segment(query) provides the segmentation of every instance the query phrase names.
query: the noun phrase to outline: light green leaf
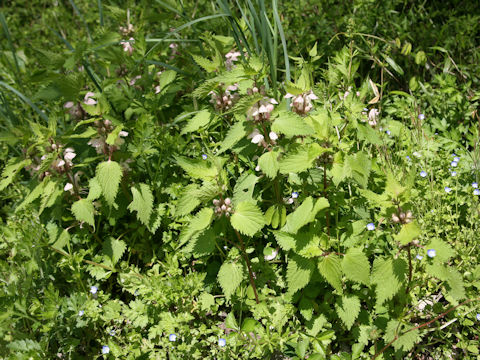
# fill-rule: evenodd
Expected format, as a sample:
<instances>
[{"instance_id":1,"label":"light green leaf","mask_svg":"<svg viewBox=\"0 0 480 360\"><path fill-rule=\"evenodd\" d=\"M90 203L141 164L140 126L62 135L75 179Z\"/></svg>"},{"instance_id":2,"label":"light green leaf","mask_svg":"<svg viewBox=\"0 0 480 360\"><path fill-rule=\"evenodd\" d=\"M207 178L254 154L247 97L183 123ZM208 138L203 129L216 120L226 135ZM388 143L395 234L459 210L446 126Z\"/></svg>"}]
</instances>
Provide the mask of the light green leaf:
<instances>
[{"instance_id":1,"label":"light green leaf","mask_svg":"<svg viewBox=\"0 0 480 360\"><path fill-rule=\"evenodd\" d=\"M264 216L261 210L253 203L244 201L235 206L235 211L231 218L231 223L233 227L241 233L248 236L253 236L257 232L262 229L265 224Z\"/></svg>"},{"instance_id":2,"label":"light green leaf","mask_svg":"<svg viewBox=\"0 0 480 360\"><path fill-rule=\"evenodd\" d=\"M245 201L253 201L253 198L252 198L255 185L258 180L258 177L248 172L244 172L238 179L236 183L234 188L233 199L233 204L239 203Z\"/></svg>"},{"instance_id":3,"label":"light green leaf","mask_svg":"<svg viewBox=\"0 0 480 360\"><path fill-rule=\"evenodd\" d=\"M4 169L1 176L0 187L0 191L4 190L6 187L12 183L16 174L23 168L31 163L31 160L25 160L17 162L15 162L15 161L19 160L15 158L10 160L8 164Z\"/></svg>"},{"instance_id":4,"label":"light green leaf","mask_svg":"<svg viewBox=\"0 0 480 360\"><path fill-rule=\"evenodd\" d=\"M342 269L347 279L369 286L370 282L369 276L370 274L370 264L367 257L360 249L354 248L350 248L347 252L342 261Z\"/></svg>"},{"instance_id":5,"label":"light green leaf","mask_svg":"<svg viewBox=\"0 0 480 360\"><path fill-rule=\"evenodd\" d=\"M97 199L101 196L102 192L102 189L96 177L89 179L89 193L87 199L91 201L93 201Z\"/></svg>"},{"instance_id":6,"label":"light green leaf","mask_svg":"<svg viewBox=\"0 0 480 360\"><path fill-rule=\"evenodd\" d=\"M448 261L448 260L456 254L450 245L444 241L438 238L432 238L425 248L425 252L429 249L435 249L436 253L434 260L437 262L443 263Z\"/></svg>"},{"instance_id":7,"label":"light green leaf","mask_svg":"<svg viewBox=\"0 0 480 360\"><path fill-rule=\"evenodd\" d=\"M298 115L293 112L282 110L284 111L279 111L278 116L274 121L272 125L272 131L283 134L288 138L295 136L302 136L313 135L314 131L305 121L302 117Z\"/></svg>"},{"instance_id":8,"label":"light green leaf","mask_svg":"<svg viewBox=\"0 0 480 360\"><path fill-rule=\"evenodd\" d=\"M247 135L244 121L239 121L232 126L227 133L226 137L224 139L221 144L221 146L218 152L218 154L220 154L227 150L232 148L236 143L245 138L246 138Z\"/></svg>"},{"instance_id":9,"label":"light green leaf","mask_svg":"<svg viewBox=\"0 0 480 360\"><path fill-rule=\"evenodd\" d=\"M217 278L222 289L227 299L231 298L235 291L241 283L243 279L243 266L239 263L228 262L224 262L220 268L218 273Z\"/></svg>"},{"instance_id":10,"label":"light green leaf","mask_svg":"<svg viewBox=\"0 0 480 360\"><path fill-rule=\"evenodd\" d=\"M91 201L87 199L81 199L72 204L71 210L77 220L81 222L85 222L95 228L94 215L94 209L93 205Z\"/></svg>"},{"instance_id":11,"label":"light green leaf","mask_svg":"<svg viewBox=\"0 0 480 360\"><path fill-rule=\"evenodd\" d=\"M400 259L384 259L377 257L374 261L370 280L372 284L376 285L376 296L377 294L376 305L380 306L387 300L392 299L395 294L400 290L405 281L407 266L404 260Z\"/></svg>"},{"instance_id":12,"label":"light green leaf","mask_svg":"<svg viewBox=\"0 0 480 360\"><path fill-rule=\"evenodd\" d=\"M292 256L294 257L289 258L287 268L287 284L289 293L293 293L307 286L313 273L314 269L314 261L310 259L307 259L297 255Z\"/></svg>"},{"instance_id":13,"label":"light green leaf","mask_svg":"<svg viewBox=\"0 0 480 360\"><path fill-rule=\"evenodd\" d=\"M342 287L342 281L341 264L340 260L338 256L334 254L330 254L319 260L318 265L318 269L320 273L331 286L341 293L343 292Z\"/></svg>"},{"instance_id":14,"label":"light green leaf","mask_svg":"<svg viewBox=\"0 0 480 360\"><path fill-rule=\"evenodd\" d=\"M184 134L196 131L201 128L205 126L209 123L211 118L211 114L210 111L205 109L201 111L196 114L191 118L183 129L182 128L181 134Z\"/></svg>"},{"instance_id":15,"label":"light green leaf","mask_svg":"<svg viewBox=\"0 0 480 360\"><path fill-rule=\"evenodd\" d=\"M197 196L199 188L196 184L191 184L186 187L181 195L178 200L175 211L175 216L181 216L189 214L192 211L201 203Z\"/></svg>"},{"instance_id":16,"label":"light green leaf","mask_svg":"<svg viewBox=\"0 0 480 360\"><path fill-rule=\"evenodd\" d=\"M309 223L313 221L318 212L328 207L328 201L324 198L318 199L314 206L314 201L312 197L307 197L302 203L295 211L287 216L286 222L285 226L281 229L282 231L295 234L300 228Z\"/></svg>"},{"instance_id":17,"label":"light green leaf","mask_svg":"<svg viewBox=\"0 0 480 360\"><path fill-rule=\"evenodd\" d=\"M343 296L335 305L336 311L338 315L349 331L351 329L354 323L360 312L360 299L356 296Z\"/></svg>"},{"instance_id":18,"label":"light green leaf","mask_svg":"<svg viewBox=\"0 0 480 360\"><path fill-rule=\"evenodd\" d=\"M261 156L258 161L258 165L260 166L261 171L265 173L269 178L275 178L278 172L279 168L278 161L277 162L278 155L279 154L274 151L268 151Z\"/></svg>"},{"instance_id":19,"label":"light green leaf","mask_svg":"<svg viewBox=\"0 0 480 360\"><path fill-rule=\"evenodd\" d=\"M126 243L122 240L115 239L111 237L103 243L103 253L111 258L113 264L116 264L120 259L124 253L126 249Z\"/></svg>"},{"instance_id":20,"label":"light green leaf","mask_svg":"<svg viewBox=\"0 0 480 360\"><path fill-rule=\"evenodd\" d=\"M98 165L96 171L96 177L101 188L102 189L102 193L106 200L109 205L113 207L121 179L123 174L121 166L117 162L109 160L110 161L103 162Z\"/></svg>"},{"instance_id":21,"label":"light green leaf","mask_svg":"<svg viewBox=\"0 0 480 360\"><path fill-rule=\"evenodd\" d=\"M194 236L198 236L203 230L209 226L212 220L213 216L213 210L210 208L203 208L191 219L190 223L183 228L180 234L179 239L179 243L178 247L182 246Z\"/></svg>"},{"instance_id":22,"label":"light green leaf","mask_svg":"<svg viewBox=\"0 0 480 360\"><path fill-rule=\"evenodd\" d=\"M321 148L318 144L314 143L314 144L305 145L297 149L296 151L282 159L279 161L280 172L284 174L293 173L298 173L306 170L313 166L314 160L328 149Z\"/></svg>"},{"instance_id":23,"label":"light green leaf","mask_svg":"<svg viewBox=\"0 0 480 360\"><path fill-rule=\"evenodd\" d=\"M400 242L401 245L405 245L409 243L419 236L421 234L421 230L416 222L416 221L410 223L402 225L402 227L399 233L395 236L396 241Z\"/></svg>"},{"instance_id":24,"label":"light green leaf","mask_svg":"<svg viewBox=\"0 0 480 360\"><path fill-rule=\"evenodd\" d=\"M153 209L153 204L154 198L149 186L143 183L139 183L140 191L135 187L131 188L133 199L128 208L131 212L136 211L137 213L137 219L141 221L145 226L149 226L149 222Z\"/></svg>"},{"instance_id":25,"label":"light green leaf","mask_svg":"<svg viewBox=\"0 0 480 360\"><path fill-rule=\"evenodd\" d=\"M191 54L192 57L197 64L201 67L208 73L210 73L214 71L218 68L218 65L216 63L209 60L201 56L195 55L196 54Z\"/></svg>"},{"instance_id":26,"label":"light green leaf","mask_svg":"<svg viewBox=\"0 0 480 360\"><path fill-rule=\"evenodd\" d=\"M175 159L178 165L192 177L195 178L208 180L217 176L218 172L217 168L213 166L208 162L203 160L196 160L185 158L180 156L176 156Z\"/></svg>"}]
</instances>

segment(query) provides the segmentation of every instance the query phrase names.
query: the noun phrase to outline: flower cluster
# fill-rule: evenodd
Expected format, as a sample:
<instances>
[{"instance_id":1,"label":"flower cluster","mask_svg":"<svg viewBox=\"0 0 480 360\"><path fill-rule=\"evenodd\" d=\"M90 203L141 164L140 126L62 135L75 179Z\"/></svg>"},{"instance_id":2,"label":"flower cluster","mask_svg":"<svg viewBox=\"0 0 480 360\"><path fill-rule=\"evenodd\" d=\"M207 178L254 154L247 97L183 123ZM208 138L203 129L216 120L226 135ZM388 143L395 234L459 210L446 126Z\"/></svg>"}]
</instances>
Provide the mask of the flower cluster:
<instances>
[{"instance_id":1,"label":"flower cluster","mask_svg":"<svg viewBox=\"0 0 480 360\"><path fill-rule=\"evenodd\" d=\"M134 28L132 24L130 23L128 23L126 27L124 27L120 26L119 29L123 36L125 36L125 37L133 34L134 32Z\"/></svg>"},{"instance_id":2,"label":"flower cluster","mask_svg":"<svg viewBox=\"0 0 480 360\"><path fill-rule=\"evenodd\" d=\"M224 215L228 217L232 214L232 209L231 205L232 203L230 198L226 198L224 199L215 199L213 200L213 204L215 207L215 214L218 216Z\"/></svg>"},{"instance_id":3,"label":"flower cluster","mask_svg":"<svg viewBox=\"0 0 480 360\"><path fill-rule=\"evenodd\" d=\"M379 110L372 108L368 113L368 124L373 127L377 125L377 121L379 116Z\"/></svg>"},{"instance_id":4,"label":"flower cluster","mask_svg":"<svg viewBox=\"0 0 480 360\"><path fill-rule=\"evenodd\" d=\"M266 147L267 145L264 137L256 127L248 136L247 138L252 140L251 141L251 142L260 146L262 146ZM271 130L268 136L273 145L278 138L278 134L272 131ZM259 167L259 169L257 171L261 169Z\"/></svg>"},{"instance_id":5,"label":"flower cluster","mask_svg":"<svg viewBox=\"0 0 480 360\"><path fill-rule=\"evenodd\" d=\"M392 221L395 223L400 223L405 224L409 223L413 221L413 215L411 211L409 210L405 212L404 213L400 207L399 209L399 213L393 213L392 216Z\"/></svg>"},{"instance_id":6,"label":"flower cluster","mask_svg":"<svg viewBox=\"0 0 480 360\"><path fill-rule=\"evenodd\" d=\"M238 51L232 50L226 54L225 57L226 58L225 65L226 69L229 71L233 69L235 67L234 62L238 61L238 59L241 55L242 54Z\"/></svg>"},{"instance_id":7,"label":"flower cluster","mask_svg":"<svg viewBox=\"0 0 480 360\"><path fill-rule=\"evenodd\" d=\"M212 91L208 94L212 96L211 97L210 103L212 103L217 111L222 112L226 111L232 108L235 103L239 98L239 95L236 93L231 93L239 89L238 88L237 84L227 86L225 91L223 91L222 84L221 85L218 92Z\"/></svg>"},{"instance_id":8,"label":"flower cluster","mask_svg":"<svg viewBox=\"0 0 480 360\"><path fill-rule=\"evenodd\" d=\"M107 137L113 130L113 126L110 120L107 119L102 121L97 119L94 123L97 128L98 136L93 138L88 141L88 145L90 145L95 148L96 152L99 154L103 153L103 154L107 155L119 149L121 145L123 145L125 141L123 138L128 136L128 132L120 131L113 145L108 145L106 142Z\"/></svg>"},{"instance_id":9,"label":"flower cluster","mask_svg":"<svg viewBox=\"0 0 480 360\"><path fill-rule=\"evenodd\" d=\"M316 100L319 98L310 90L309 92L303 93L299 95L295 95L288 93L284 97L288 99L292 99L291 107L294 112L300 115L305 115L313 109L313 105L312 100Z\"/></svg>"}]
</instances>

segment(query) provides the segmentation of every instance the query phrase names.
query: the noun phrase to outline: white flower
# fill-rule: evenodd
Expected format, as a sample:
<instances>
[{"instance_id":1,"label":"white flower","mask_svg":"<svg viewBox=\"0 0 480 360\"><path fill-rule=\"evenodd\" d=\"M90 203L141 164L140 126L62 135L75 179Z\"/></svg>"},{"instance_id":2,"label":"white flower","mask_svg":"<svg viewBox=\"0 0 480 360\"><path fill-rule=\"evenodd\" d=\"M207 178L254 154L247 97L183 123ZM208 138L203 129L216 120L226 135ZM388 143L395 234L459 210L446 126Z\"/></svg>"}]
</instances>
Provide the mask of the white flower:
<instances>
[{"instance_id":1,"label":"white flower","mask_svg":"<svg viewBox=\"0 0 480 360\"><path fill-rule=\"evenodd\" d=\"M65 152L64 157L64 159L70 162L76 157L76 154L73 152L68 151L70 152Z\"/></svg>"},{"instance_id":2,"label":"white flower","mask_svg":"<svg viewBox=\"0 0 480 360\"><path fill-rule=\"evenodd\" d=\"M368 115L369 125L374 126L377 124L377 118L379 114L379 112L377 109L373 108L369 111Z\"/></svg>"},{"instance_id":3,"label":"white flower","mask_svg":"<svg viewBox=\"0 0 480 360\"><path fill-rule=\"evenodd\" d=\"M266 255L264 256L265 260L270 261L274 259L275 259L278 254L278 250L276 249L274 249L270 255Z\"/></svg>"},{"instance_id":4,"label":"white flower","mask_svg":"<svg viewBox=\"0 0 480 360\"><path fill-rule=\"evenodd\" d=\"M273 141L277 140L278 139L278 135L274 132L272 130L269 134L269 138Z\"/></svg>"},{"instance_id":5,"label":"white flower","mask_svg":"<svg viewBox=\"0 0 480 360\"><path fill-rule=\"evenodd\" d=\"M155 86L155 94L157 94L161 92L161 88L160 85L156 85L158 86Z\"/></svg>"},{"instance_id":6,"label":"white flower","mask_svg":"<svg viewBox=\"0 0 480 360\"><path fill-rule=\"evenodd\" d=\"M133 42L135 41L134 38L131 38L127 41L121 41L120 44L122 45L124 52L128 52L129 56L130 55L133 53L134 49L132 45Z\"/></svg>"},{"instance_id":7,"label":"white flower","mask_svg":"<svg viewBox=\"0 0 480 360\"><path fill-rule=\"evenodd\" d=\"M420 158L422 156L419 152L416 151L411 154L417 158Z\"/></svg>"},{"instance_id":8,"label":"white flower","mask_svg":"<svg viewBox=\"0 0 480 360\"><path fill-rule=\"evenodd\" d=\"M74 103L71 101L69 101L64 104L64 108L68 109L74 106Z\"/></svg>"},{"instance_id":9,"label":"white flower","mask_svg":"<svg viewBox=\"0 0 480 360\"><path fill-rule=\"evenodd\" d=\"M91 97L95 96L96 95L92 92L87 92L84 98L84 104L89 105L93 105L97 104L97 101Z\"/></svg>"},{"instance_id":10,"label":"white flower","mask_svg":"<svg viewBox=\"0 0 480 360\"><path fill-rule=\"evenodd\" d=\"M249 139L253 139L250 141L255 144L262 144L260 143L264 140L264 136L261 134L260 133L258 129L254 129L254 131L249 135L248 136Z\"/></svg>"},{"instance_id":11,"label":"white flower","mask_svg":"<svg viewBox=\"0 0 480 360\"><path fill-rule=\"evenodd\" d=\"M90 139L87 144L95 148L96 152L99 154L101 154L102 153L105 142L103 138L92 138L94 139Z\"/></svg>"},{"instance_id":12,"label":"white flower","mask_svg":"<svg viewBox=\"0 0 480 360\"><path fill-rule=\"evenodd\" d=\"M64 187L64 191L69 191L73 189L73 185L71 183L67 183Z\"/></svg>"},{"instance_id":13,"label":"white flower","mask_svg":"<svg viewBox=\"0 0 480 360\"><path fill-rule=\"evenodd\" d=\"M260 166L258 164L255 168L255 172L256 170L257 172L261 170Z\"/></svg>"}]
</instances>

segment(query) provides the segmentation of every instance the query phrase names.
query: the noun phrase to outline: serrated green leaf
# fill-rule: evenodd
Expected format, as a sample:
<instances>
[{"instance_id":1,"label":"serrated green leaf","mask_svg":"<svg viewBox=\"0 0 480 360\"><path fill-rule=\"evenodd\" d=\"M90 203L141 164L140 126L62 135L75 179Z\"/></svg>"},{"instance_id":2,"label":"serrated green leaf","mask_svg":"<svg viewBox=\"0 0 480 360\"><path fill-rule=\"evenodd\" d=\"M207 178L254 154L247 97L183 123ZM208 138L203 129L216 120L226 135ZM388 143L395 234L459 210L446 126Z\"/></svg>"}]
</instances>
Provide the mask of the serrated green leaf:
<instances>
[{"instance_id":1,"label":"serrated green leaf","mask_svg":"<svg viewBox=\"0 0 480 360\"><path fill-rule=\"evenodd\" d=\"M110 206L114 205L120 182L123 174L121 166L117 162L109 160L110 161L103 162L98 165L96 171L96 177L101 188L103 195Z\"/></svg>"},{"instance_id":2,"label":"serrated green leaf","mask_svg":"<svg viewBox=\"0 0 480 360\"><path fill-rule=\"evenodd\" d=\"M285 135L288 139L294 136L302 136L313 135L314 131L305 121L302 117L290 111L280 111L274 121L272 125L272 131Z\"/></svg>"},{"instance_id":3,"label":"serrated green leaf","mask_svg":"<svg viewBox=\"0 0 480 360\"><path fill-rule=\"evenodd\" d=\"M179 198L176 205L175 216L181 216L189 214L192 211L201 203L197 196L199 188L196 184L189 184L185 189Z\"/></svg>"},{"instance_id":4,"label":"serrated green leaf","mask_svg":"<svg viewBox=\"0 0 480 360\"><path fill-rule=\"evenodd\" d=\"M228 262L224 262L220 268L218 273L217 278L222 289L227 299L231 298L235 291L241 283L243 279L243 266L239 263Z\"/></svg>"},{"instance_id":5,"label":"serrated green leaf","mask_svg":"<svg viewBox=\"0 0 480 360\"><path fill-rule=\"evenodd\" d=\"M217 168L211 165L210 163L203 160L190 159L178 156L176 156L175 159L178 165L192 177L195 178L208 180L217 176L218 172Z\"/></svg>"},{"instance_id":6,"label":"serrated green leaf","mask_svg":"<svg viewBox=\"0 0 480 360\"><path fill-rule=\"evenodd\" d=\"M443 263L447 261L456 254L455 253L455 252L449 244L442 240L437 238L432 238L425 248L425 251L428 251L428 249L434 249L436 253L436 255L434 259L435 262Z\"/></svg>"},{"instance_id":7,"label":"serrated green leaf","mask_svg":"<svg viewBox=\"0 0 480 360\"><path fill-rule=\"evenodd\" d=\"M285 226L281 229L282 231L295 234L300 228L309 223L313 221L318 212L328 207L328 202L325 198L321 198L316 201L314 206L314 201L312 197L307 197L297 209L292 213L287 216Z\"/></svg>"},{"instance_id":8,"label":"serrated green leaf","mask_svg":"<svg viewBox=\"0 0 480 360\"><path fill-rule=\"evenodd\" d=\"M215 72L213 71L217 70L218 66L216 63L205 58L204 57L193 54L191 54L192 57L197 64L201 67L208 73Z\"/></svg>"},{"instance_id":9,"label":"serrated green leaf","mask_svg":"<svg viewBox=\"0 0 480 360\"><path fill-rule=\"evenodd\" d=\"M318 269L320 273L331 286L341 293L343 292L342 287L342 280L341 265L340 258L334 254L330 254L319 260L318 265Z\"/></svg>"},{"instance_id":10,"label":"serrated green leaf","mask_svg":"<svg viewBox=\"0 0 480 360\"><path fill-rule=\"evenodd\" d=\"M93 205L90 200L86 199L81 199L72 204L71 210L77 220L81 222L85 222L95 228L94 215L94 209Z\"/></svg>"},{"instance_id":11,"label":"serrated green leaf","mask_svg":"<svg viewBox=\"0 0 480 360\"><path fill-rule=\"evenodd\" d=\"M147 227L153 210L153 204L154 198L149 186L141 182L139 186L140 190L136 187L131 188L133 199L128 208L131 212L136 211L137 213L137 219L141 221Z\"/></svg>"},{"instance_id":12,"label":"serrated green leaf","mask_svg":"<svg viewBox=\"0 0 480 360\"><path fill-rule=\"evenodd\" d=\"M278 154L274 151L269 151L265 153L258 159L258 165L259 165L262 172L266 174L269 178L275 178L278 172L279 168L278 161L277 162Z\"/></svg>"},{"instance_id":13,"label":"serrated green leaf","mask_svg":"<svg viewBox=\"0 0 480 360\"><path fill-rule=\"evenodd\" d=\"M336 311L338 315L349 331L351 329L354 323L360 312L360 299L356 296L343 296L335 305Z\"/></svg>"},{"instance_id":14,"label":"serrated green leaf","mask_svg":"<svg viewBox=\"0 0 480 360\"><path fill-rule=\"evenodd\" d=\"M239 203L245 201L253 201L253 194L254 188L258 180L258 177L248 172L246 172L240 176L237 181L234 188L233 201L234 204Z\"/></svg>"},{"instance_id":15,"label":"serrated green leaf","mask_svg":"<svg viewBox=\"0 0 480 360\"><path fill-rule=\"evenodd\" d=\"M190 119L188 121L185 127L182 129L181 134L184 134L196 131L205 126L209 123L211 119L211 115L210 111L205 109L201 111L196 114Z\"/></svg>"},{"instance_id":16,"label":"serrated green leaf","mask_svg":"<svg viewBox=\"0 0 480 360\"><path fill-rule=\"evenodd\" d=\"M252 236L256 233L262 229L265 224L264 216L261 210L254 203L245 201L236 205L234 213L231 217L231 223L233 227L241 233L248 236Z\"/></svg>"},{"instance_id":17,"label":"serrated green leaf","mask_svg":"<svg viewBox=\"0 0 480 360\"><path fill-rule=\"evenodd\" d=\"M15 210L15 212L19 211L21 210L41 196L45 185L48 181L47 179L46 179L41 182L37 184L37 185L26 197L22 202Z\"/></svg>"},{"instance_id":18,"label":"serrated green leaf","mask_svg":"<svg viewBox=\"0 0 480 360\"><path fill-rule=\"evenodd\" d=\"M354 248L349 248L347 252L342 261L342 269L347 279L369 286L370 282L370 264L367 257L360 249Z\"/></svg>"},{"instance_id":19,"label":"serrated green leaf","mask_svg":"<svg viewBox=\"0 0 480 360\"><path fill-rule=\"evenodd\" d=\"M113 146L118 138L120 133L122 130L122 126L116 126L114 130L107 136L106 143Z\"/></svg>"},{"instance_id":20,"label":"serrated green leaf","mask_svg":"<svg viewBox=\"0 0 480 360\"><path fill-rule=\"evenodd\" d=\"M246 138L247 134L246 125L245 121L238 121L228 130L227 134L221 144L218 154L220 154L227 150L231 149L236 143L245 138Z\"/></svg>"},{"instance_id":21,"label":"serrated green leaf","mask_svg":"<svg viewBox=\"0 0 480 360\"><path fill-rule=\"evenodd\" d=\"M285 232L279 231L274 231L273 233L277 242L281 248L285 251L288 251L294 248L296 244L295 238L290 234Z\"/></svg>"},{"instance_id":22,"label":"serrated green leaf","mask_svg":"<svg viewBox=\"0 0 480 360\"><path fill-rule=\"evenodd\" d=\"M16 162L18 159L14 158L16 159L11 159L8 164L4 169L1 176L0 187L0 191L4 190L6 187L12 183L16 174L23 168L31 163L31 160L27 159L22 161Z\"/></svg>"},{"instance_id":23,"label":"serrated green leaf","mask_svg":"<svg viewBox=\"0 0 480 360\"><path fill-rule=\"evenodd\" d=\"M116 264L120 259L124 253L126 249L126 243L122 240L115 239L111 237L103 243L103 253L111 258L113 264Z\"/></svg>"},{"instance_id":24,"label":"serrated green leaf","mask_svg":"<svg viewBox=\"0 0 480 360\"><path fill-rule=\"evenodd\" d=\"M377 306L381 306L386 300L392 299L395 294L400 290L405 281L407 266L404 260L400 259L383 259L378 257L374 260L370 282L376 286L375 292L377 297L376 302Z\"/></svg>"},{"instance_id":25,"label":"serrated green leaf","mask_svg":"<svg viewBox=\"0 0 480 360\"><path fill-rule=\"evenodd\" d=\"M185 226L182 230L179 237L179 243L177 247L181 247L194 236L198 236L203 230L209 226L212 220L213 216L213 210L210 208L203 208L192 218L188 225Z\"/></svg>"},{"instance_id":26,"label":"serrated green leaf","mask_svg":"<svg viewBox=\"0 0 480 360\"><path fill-rule=\"evenodd\" d=\"M307 286L313 273L314 269L314 261L310 259L307 259L297 255L295 255L288 259L287 272L287 284L289 293L293 293Z\"/></svg>"},{"instance_id":27,"label":"serrated green leaf","mask_svg":"<svg viewBox=\"0 0 480 360\"><path fill-rule=\"evenodd\" d=\"M395 236L396 241L400 242L401 245L405 245L409 243L419 236L421 234L421 230L416 221L406 224L402 225L402 227L399 233Z\"/></svg>"},{"instance_id":28,"label":"serrated green leaf","mask_svg":"<svg viewBox=\"0 0 480 360\"><path fill-rule=\"evenodd\" d=\"M293 173L298 173L306 170L312 167L315 159L323 153L327 151L327 149L321 147L315 143L313 144L305 145L295 151L291 154L287 156L279 161L279 166L280 172L284 174Z\"/></svg>"},{"instance_id":29,"label":"serrated green leaf","mask_svg":"<svg viewBox=\"0 0 480 360\"><path fill-rule=\"evenodd\" d=\"M98 182L97 178L94 177L89 180L89 192L87 198L88 200L93 201L97 199L101 196L102 192L102 189L99 182Z\"/></svg>"}]
</instances>

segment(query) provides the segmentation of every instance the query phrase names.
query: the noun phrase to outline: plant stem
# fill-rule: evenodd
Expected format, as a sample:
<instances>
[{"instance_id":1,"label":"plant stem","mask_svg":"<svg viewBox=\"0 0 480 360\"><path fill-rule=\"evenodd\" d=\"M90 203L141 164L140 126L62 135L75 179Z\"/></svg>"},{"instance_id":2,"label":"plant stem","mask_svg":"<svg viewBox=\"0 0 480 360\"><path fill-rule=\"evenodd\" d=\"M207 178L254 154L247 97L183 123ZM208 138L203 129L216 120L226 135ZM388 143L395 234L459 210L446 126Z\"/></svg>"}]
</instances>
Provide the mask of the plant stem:
<instances>
[{"instance_id":1,"label":"plant stem","mask_svg":"<svg viewBox=\"0 0 480 360\"><path fill-rule=\"evenodd\" d=\"M241 246L242 254L246 263L248 270L250 283L254 292L256 303L259 304L259 299L256 287L254 280L253 273L251 269L250 261L248 257L248 255L245 250L245 245L239 233L236 229L234 229Z\"/></svg>"},{"instance_id":2,"label":"plant stem","mask_svg":"<svg viewBox=\"0 0 480 360\"><path fill-rule=\"evenodd\" d=\"M409 264L409 274L408 281L406 289L406 295L408 295L410 290L410 286L412 277L412 268L411 251L411 244L408 244L407 248Z\"/></svg>"}]
</instances>

